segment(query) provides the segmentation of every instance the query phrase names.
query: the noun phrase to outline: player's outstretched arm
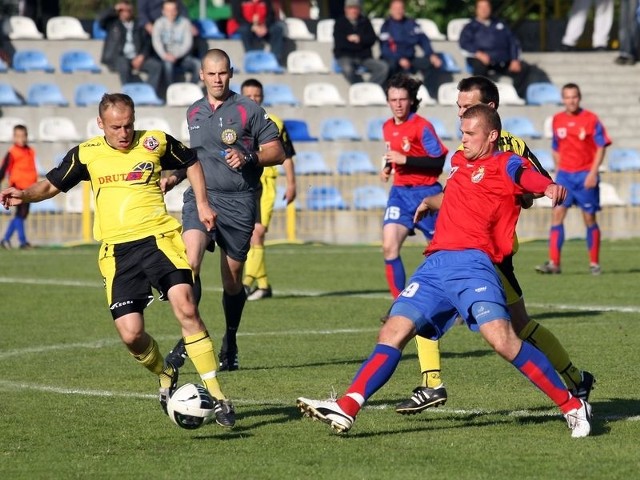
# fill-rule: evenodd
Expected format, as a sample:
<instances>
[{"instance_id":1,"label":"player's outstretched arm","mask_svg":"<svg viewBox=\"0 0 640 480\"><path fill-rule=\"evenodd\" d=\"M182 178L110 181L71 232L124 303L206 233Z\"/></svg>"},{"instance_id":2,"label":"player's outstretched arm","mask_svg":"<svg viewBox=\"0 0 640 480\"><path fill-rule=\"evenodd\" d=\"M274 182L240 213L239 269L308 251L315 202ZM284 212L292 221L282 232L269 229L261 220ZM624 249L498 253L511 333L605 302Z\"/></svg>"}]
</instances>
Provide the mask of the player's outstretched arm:
<instances>
[{"instance_id":1,"label":"player's outstretched arm","mask_svg":"<svg viewBox=\"0 0 640 480\"><path fill-rule=\"evenodd\" d=\"M544 192L546 197L550 198L552 201L552 207L560 204L565 200L567 193L566 188L557 184L553 183L548 185Z\"/></svg>"},{"instance_id":2,"label":"player's outstretched arm","mask_svg":"<svg viewBox=\"0 0 640 480\"><path fill-rule=\"evenodd\" d=\"M48 179L45 179L35 184L24 190L21 190L14 187L7 188L0 193L0 203L7 209L12 206L16 206L25 203L33 203L48 199L60 193L60 190L50 183Z\"/></svg>"},{"instance_id":3,"label":"player's outstretched arm","mask_svg":"<svg viewBox=\"0 0 640 480\"><path fill-rule=\"evenodd\" d=\"M444 193L442 192L438 194L424 198L416 210L414 217L414 223L417 223L428 214L432 214L439 210L441 206Z\"/></svg>"}]
</instances>

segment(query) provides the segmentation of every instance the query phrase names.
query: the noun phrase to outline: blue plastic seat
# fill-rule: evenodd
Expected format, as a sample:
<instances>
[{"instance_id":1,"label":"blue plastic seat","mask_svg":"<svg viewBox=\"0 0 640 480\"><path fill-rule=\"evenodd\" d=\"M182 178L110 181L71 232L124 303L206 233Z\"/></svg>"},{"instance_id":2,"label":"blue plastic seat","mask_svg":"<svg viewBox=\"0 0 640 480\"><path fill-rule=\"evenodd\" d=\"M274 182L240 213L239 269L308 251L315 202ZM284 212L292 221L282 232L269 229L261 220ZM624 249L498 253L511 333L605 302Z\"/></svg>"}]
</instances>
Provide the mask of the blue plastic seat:
<instances>
[{"instance_id":1,"label":"blue plastic seat","mask_svg":"<svg viewBox=\"0 0 640 480\"><path fill-rule=\"evenodd\" d=\"M63 210L57 203L54 198L49 198L40 202L36 202L31 204L30 209L30 213L34 214L37 213L46 213L55 214L62 213Z\"/></svg>"},{"instance_id":2,"label":"blue plastic seat","mask_svg":"<svg viewBox=\"0 0 640 480\"><path fill-rule=\"evenodd\" d=\"M108 92L107 87L102 84L91 82L93 83L86 83L78 84L75 89L74 99L76 106L82 106L95 105L99 104L104 94Z\"/></svg>"},{"instance_id":3,"label":"blue plastic seat","mask_svg":"<svg viewBox=\"0 0 640 480\"><path fill-rule=\"evenodd\" d=\"M332 173L325 161L321 153L317 151L303 151L297 153L295 157L295 169L297 175L329 175Z\"/></svg>"},{"instance_id":4,"label":"blue plastic seat","mask_svg":"<svg viewBox=\"0 0 640 480\"><path fill-rule=\"evenodd\" d=\"M383 124L387 121L388 117L381 117L370 119L367 123L367 140L378 141L383 140Z\"/></svg>"},{"instance_id":5,"label":"blue plastic seat","mask_svg":"<svg viewBox=\"0 0 640 480\"><path fill-rule=\"evenodd\" d=\"M7 83L0 83L0 106L18 106L23 105L24 102L22 100L17 94L11 85Z\"/></svg>"},{"instance_id":6,"label":"blue plastic seat","mask_svg":"<svg viewBox=\"0 0 640 480\"><path fill-rule=\"evenodd\" d=\"M96 19L92 22L92 38L98 40L102 40L106 39L107 35L107 31L100 26L100 22Z\"/></svg>"},{"instance_id":7,"label":"blue plastic seat","mask_svg":"<svg viewBox=\"0 0 640 480\"><path fill-rule=\"evenodd\" d=\"M27 93L27 105L34 106L52 105L59 106L68 106L69 103L62 93L57 84L48 82L43 83L35 83L30 86Z\"/></svg>"},{"instance_id":8,"label":"blue plastic seat","mask_svg":"<svg viewBox=\"0 0 640 480\"><path fill-rule=\"evenodd\" d=\"M201 37L205 39L222 39L227 38L225 34L221 32L217 24L214 20L207 18L202 18L193 21L194 25L198 28Z\"/></svg>"},{"instance_id":9,"label":"blue plastic seat","mask_svg":"<svg viewBox=\"0 0 640 480\"><path fill-rule=\"evenodd\" d=\"M367 174L376 174L378 172L372 163L368 153L364 151L344 151L339 154L337 162L337 172L342 175L349 175L362 173Z\"/></svg>"},{"instance_id":10,"label":"blue plastic seat","mask_svg":"<svg viewBox=\"0 0 640 480\"><path fill-rule=\"evenodd\" d=\"M640 151L630 148L612 148L607 151L608 163L608 169L613 172L634 171L640 171Z\"/></svg>"},{"instance_id":11,"label":"blue plastic seat","mask_svg":"<svg viewBox=\"0 0 640 480\"><path fill-rule=\"evenodd\" d=\"M453 139L453 136L448 130L441 119L434 117L428 117L429 122L432 124L437 135L440 139L447 140Z\"/></svg>"},{"instance_id":12,"label":"blue plastic seat","mask_svg":"<svg viewBox=\"0 0 640 480\"><path fill-rule=\"evenodd\" d=\"M43 51L36 49L30 49L28 50L20 50L15 53L13 59L13 69L18 72L24 73L34 71L43 71L47 73L52 73L56 70L50 63Z\"/></svg>"},{"instance_id":13,"label":"blue plastic seat","mask_svg":"<svg viewBox=\"0 0 640 480\"><path fill-rule=\"evenodd\" d=\"M294 119L290 119L288 120L283 120L284 125L288 133L291 140L295 142L315 142L319 139L310 135L306 121L302 120Z\"/></svg>"},{"instance_id":14,"label":"blue plastic seat","mask_svg":"<svg viewBox=\"0 0 640 480\"><path fill-rule=\"evenodd\" d=\"M72 73L80 71L95 73L101 73L101 68L96 63L92 55L85 51L81 50L70 50L62 53L60 57L60 68L63 73Z\"/></svg>"},{"instance_id":15,"label":"blue plastic seat","mask_svg":"<svg viewBox=\"0 0 640 480\"><path fill-rule=\"evenodd\" d=\"M635 182L630 185L630 197L629 201L631 205L636 206L640 206L640 183L635 183Z\"/></svg>"},{"instance_id":16,"label":"blue plastic seat","mask_svg":"<svg viewBox=\"0 0 640 480\"><path fill-rule=\"evenodd\" d=\"M276 74L284 73L284 70L273 53L261 50L250 50L245 53L244 62L244 69L246 73L278 73Z\"/></svg>"},{"instance_id":17,"label":"blue plastic seat","mask_svg":"<svg viewBox=\"0 0 640 480\"><path fill-rule=\"evenodd\" d=\"M535 138L541 138L542 136L540 132L535 127L529 118L522 116L515 116L513 117L507 117L502 119L502 128L505 130L518 137Z\"/></svg>"},{"instance_id":18,"label":"blue plastic seat","mask_svg":"<svg viewBox=\"0 0 640 480\"><path fill-rule=\"evenodd\" d=\"M349 140L357 141L361 140L361 136L358 133L354 124L350 119L342 117L336 117L330 118L324 120L321 125L321 138L328 141Z\"/></svg>"},{"instance_id":19,"label":"blue plastic seat","mask_svg":"<svg viewBox=\"0 0 640 480\"><path fill-rule=\"evenodd\" d=\"M317 186L309 188L306 201L308 210L316 211L327 210L345 210L348 208L337 188L332 186Z\"/></svg>"},{"instance_id":20,"label":"blue plastic seat","mask_svg":"<svg viewBox=\"0 0 640 480\"><path fill-rule=\"evenodd\" d=\"M462 70L452 55L446 52L438 52L437 54L442 61L442 66L441 64L440 70L450 73L460 73Z\"/></svg>"},{"instance_id":21,"label":"blue plastic seat","mask_svg":"<svg viewBox=\"0 0 640 480\"><path fill-rule=\"evenodd\" d=\"M538 160L541 166L548 172L553 172L555 169L555 163L552 154L550 150L541 149L537 149L532 152Z\"/></svg>"},{"instance_id":22,"label":"blue plastic seat","mask_svg":"<svg viewBox=\"0 0 640 480\"><path fill-rule=\"evenodd\" d=\"M386 208L387 204L388 195L384 188L378 185L364 185L353 190L353 202L355 210L373 210Z\"/></svg>"},{"instance_id":23,"label":"blue plastic seat","mask_svg":"<svg viewBox=\"0 0 640 480\"><path fill-rule=\"evenodd\" d=\"M263 103L265 106L282 105L288 105L295 106L299 104L299 103L292 90L287 84L280 83L278 84L264 84L264 99Z\"/></svg>"},{"instance_id":24,"label":"blue plastic seat","mask_svg":"<svg viewBox=\"0 0 640 480\"><path fill-rule=\"evenodd\" d=\"M122 92L130 96L136 105L163 105L163 100L159 98L151 85L143 82L133 82L131 83L126 83L122 85Z\"/></svg>"},{"instance_id":25,"label":"blue plastic seat","mask_svg":"<svg viewBox=\"0 0 640 480\"><path fill-rule=\"evenodd\" d=\"M557 104L562 104L562 99L560 89L551 82L535 82L528 85L526 92L526 103L532 105Z\"/></svg>"},{"instance_id":26,"label":"blue plastic seat","mask_svg":"<svg viewBox=\"0 0 640 480\"><path fill-rule=\"evenodd\" d=\"M9 69L7 64L1 58L0 61L0 73L6 73L8 70Z\"/></svg>"}]
</instances>

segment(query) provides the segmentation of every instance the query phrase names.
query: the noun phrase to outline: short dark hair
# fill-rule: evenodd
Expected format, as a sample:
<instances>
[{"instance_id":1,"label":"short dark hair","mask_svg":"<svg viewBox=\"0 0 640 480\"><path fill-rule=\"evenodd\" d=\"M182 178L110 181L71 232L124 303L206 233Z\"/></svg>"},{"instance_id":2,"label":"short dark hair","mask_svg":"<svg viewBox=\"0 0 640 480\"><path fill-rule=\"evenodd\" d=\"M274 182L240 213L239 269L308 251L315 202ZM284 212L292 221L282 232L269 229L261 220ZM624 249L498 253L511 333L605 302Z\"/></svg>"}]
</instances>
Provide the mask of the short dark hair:
<instances>
[{"instance_id":1,"label":"short dark hair","mask_svg":"<svg viewBox=\"0 0 640 480\"><path fill-rule=\"evenodd\" d=\"M408 92L411 103L411 107L410 111L413 113L417 112L421 99L417 99L418 90L423 83L403 73L398 73L391 77L386 84L385 89L385 93L388 100L388 93L391 88L400 89L404 89Z\"/></svg>"},{"instance_id":2,"label":"short dark hair","mask_svg":"<svg viewBox=\"0 0 640 480\"><path fill-rule=\"evenodd\" d=\"M487 77L476 75L478 76L472 76L462 79L458 84L457 89L461 92L470 92L476 90L480 91L480 101L484 104L494 103L495 109L499 108L499 92L495 83Z\"/></svg>"},{"instance_id":3,"label":"short dark hair","mask_svg":"<svg viewBox=\"0 0 640 480\"><path fill-rule=\"evenodd\" d=\"M264 91L263 84L258 80L254 78L249 78L244 81L241 85L240 91L246 87L252 87L259 88L262 93Z\"/></svg>"},{"instance_id":4,"label":"short dark hair","mask_svg":"<svg viewBox=\"0 0 640 480\"><path fill-rule=\"evenodd\" d=\"M489 131L496 130L500 133L502 129L501 120L497 110L485 104L477 104L467 109L463 114L461 118L463 119L478 118L482 119Z\"/></svg>"},{"instance_id":5,"label":"short dark hair","mask_svg":"<svg viewBox=\"0 0 640 480\"><path fill-rule=\"evenodd\" d=\"M567 89L573 89L577 90L578 96L581 100L581 91L579 86L575 83L568 83L564 85L563 84L562 91L563 91Z\"/></svg>"},{"instance_id":6,"label":"short dark hair","mask_svg":"<svg viewBox=\"0 0 640 480\"><path fill-rule=\"evenodd\" d=\"M14 133L19 130L24 131L28 136L28 130L26 126L22 124L16 124L15 126L14 124L13 131Z\"/></svg>"},{"instance_id":7,"label":"short dark hair","mask_svg":"<svg viewBox=\"0 0 640 480\"><path fill-rule=\"evenodd\" d=\"M102 98L99 104L99 114L100 118L103 118L104 112L109 108L119 105L131 108L133 113L135 109L134 103L132 99L129 95L122 93L105 93Z\"/></svg>"}]
</instances>

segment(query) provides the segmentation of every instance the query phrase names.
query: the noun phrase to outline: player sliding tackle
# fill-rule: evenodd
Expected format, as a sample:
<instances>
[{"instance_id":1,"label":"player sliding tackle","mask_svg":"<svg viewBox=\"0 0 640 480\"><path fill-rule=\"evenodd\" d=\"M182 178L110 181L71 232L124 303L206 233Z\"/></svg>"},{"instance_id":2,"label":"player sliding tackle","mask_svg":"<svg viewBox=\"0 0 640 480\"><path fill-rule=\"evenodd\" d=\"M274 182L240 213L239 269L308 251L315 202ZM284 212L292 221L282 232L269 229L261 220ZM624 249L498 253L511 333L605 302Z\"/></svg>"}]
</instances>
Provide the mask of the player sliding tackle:
<instances>
[{"instance_id":1,"label":"player sliding tackle","mask_svg":"<svg viewBox=\"0 0 640 480\"><path fill-rule=\"evenodd\" d=\"M461 316L471 330L478 331L497 353L513 365L560 408L574 437L589 436L591 407L587 402L573 396L565 386L547 358L533 346L519 339L510 324L503 287L493 265L511 253L516 224L521 208L516 198L526 192L546 195L555 206L565 200L566 190L532 169L529 162L512 152L498 152L497 145L501 129L500 117L494 109L483 104L470 107L463 115L461 123L463 150L456 152L451 161L452 168L437 220L435 236L425 252L426 258L392 306L389 319L381 328L375 348L358 372L344 395L336 400L326 401L298 398L297 404L305 414L323 421L339 432L348 432L366 400L390 379L400 359L402 348L417 334L433 339L439 339L453 326L457 316ZM423 201L416 213L418 218L433 208L428 199Z\"/></svg>"}]
</instances>

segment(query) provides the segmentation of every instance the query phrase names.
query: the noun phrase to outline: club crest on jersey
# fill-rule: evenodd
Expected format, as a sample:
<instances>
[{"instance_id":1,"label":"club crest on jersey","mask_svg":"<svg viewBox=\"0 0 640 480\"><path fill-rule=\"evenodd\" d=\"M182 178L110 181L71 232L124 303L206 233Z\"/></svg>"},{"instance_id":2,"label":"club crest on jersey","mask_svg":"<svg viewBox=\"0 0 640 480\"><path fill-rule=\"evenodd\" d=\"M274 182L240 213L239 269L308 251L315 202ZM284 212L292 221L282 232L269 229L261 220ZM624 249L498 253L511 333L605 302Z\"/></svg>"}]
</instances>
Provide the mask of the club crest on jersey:
<instances>
[{"instance_id":1,"label":"club crest on jersey","mask_svg":"<svg viewBox=\"0 0 640 480\"><path fill-rule=\"evenodd\" d=\"M221 139L223 143L227 145L231 145L235 143L237 140L237 136L236 132L232 129L226 129L222 131L221 135Z\"/></svg>"},{"instance_id":2,"label":"club crest on jersey","mask_svg":"<svg viewBox=\"0 0 640 480\"><path fill-rule=\"evenodd\" d=\"M402 147L401 147L404 152L408 152L410 150L411 146L410 142L408 137L403 137L402 140Z\"/></svg>"},{"instance_id":3,"label":"club crest on jersey","mask_svg":"<svg viewBox=\"0 0 640 480\"><path fill-rule=\"evenodd\" d=\"M474 183L479 183L483 178L485 173L485 169L481 166L471 174L471 181Z\"/></svg>"},{"instance_id":4,"label":"club crest on jersey","mask_svg":"<svg viewBox=\"0 0 640 480\"><path fill-rule=\"evenodd\" d=\"M159 141L153 136L149 136L144 139L143 143L143 147L150 151L153 151L157 149L159 145Z\"/></svg>"},{"instance_id":5,"label":"club crest on jersey","mask_svg":"<svg viewBox=\"0 0 640 480\"><path fill-rule=\"evenodd\" d=\"M557 136L562 139L566 138L567 134L567 129L565 128L558 128L557 131Z\"/></svg>"}]
</instances>

